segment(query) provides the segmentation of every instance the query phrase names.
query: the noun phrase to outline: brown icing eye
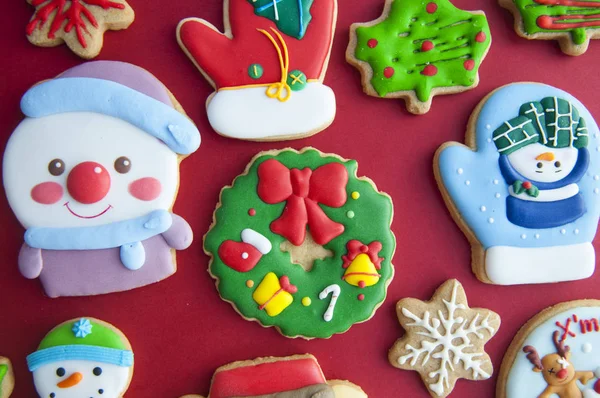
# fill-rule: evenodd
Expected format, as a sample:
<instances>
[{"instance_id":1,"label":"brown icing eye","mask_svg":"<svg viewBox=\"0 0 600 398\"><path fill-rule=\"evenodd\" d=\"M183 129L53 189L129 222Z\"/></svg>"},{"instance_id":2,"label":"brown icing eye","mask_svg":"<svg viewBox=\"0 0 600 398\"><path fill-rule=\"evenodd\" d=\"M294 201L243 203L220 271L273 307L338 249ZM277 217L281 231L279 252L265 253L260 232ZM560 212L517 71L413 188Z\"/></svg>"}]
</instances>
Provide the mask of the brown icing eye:
<instances>
[{"instance_id":1,"label":"brown icing eye","mask_svg":"<svg viewBox=\"0 0 600 398\"><path fill-rule=\"evenodd\" d=\"M540 162L538 162L537 165L536 165L538 169L541 169L543 166L544 165Z\"/></svg>"},{"instance_id":2,"label":"brown icing eye","mask_svg":"<svg viewBox=\"0 0 600 398\"><path fill-rule=\"evenodd\" d=\"M561 162L560 161L556 161L554 164L556 168L559 168L561 166Z\"/></svg>"},{"instance_id":3,"label":"brown icing eye","mask_svg":"<svg viewBox=\"0 0 600 398\"><path fill-rule=\"evenodd\" d=\"M48 170L52 176L59 176L63 174L65 170L65 165L63 161L63 160L57 158L49 162L48 166Z\"/></svg>"},{"instance_id":4,"label":"brown icing eye","mask_svg":"<svg viewBox=\"0 0 600 398\"><path fill-rule=\"evenodd\" d=\"M120 157L115 160L114 167L117 172L121 174L124 174L129 172L131 168L131 162L129 158L123 156L121 157Z\"/></svg>"}]
</instances>

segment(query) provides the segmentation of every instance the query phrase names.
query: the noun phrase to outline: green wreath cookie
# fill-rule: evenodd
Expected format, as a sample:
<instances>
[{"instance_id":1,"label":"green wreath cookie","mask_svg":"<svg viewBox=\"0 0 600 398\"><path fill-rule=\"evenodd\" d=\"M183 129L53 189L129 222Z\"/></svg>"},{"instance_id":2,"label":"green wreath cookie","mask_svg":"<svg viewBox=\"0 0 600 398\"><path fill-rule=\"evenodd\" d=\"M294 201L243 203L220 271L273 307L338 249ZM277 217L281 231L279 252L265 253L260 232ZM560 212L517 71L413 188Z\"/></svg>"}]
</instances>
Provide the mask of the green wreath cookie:
<instances>
[{"instance_id":1,"label":"green wreath cookie","mask_svg":"<svg viewBox=\"0 0 600 398\"><path fill-rule=\"evenodd\" d=\"M204 251L211 256L210 270L222 298L231 303L244 318L258 321L265 327L274 326L287 337L326 338L349 329L353 324L368 320L383 301L394 273L391 261L395 250L395 238L390 229L393 213L392 200L387 194L379 192L371 180L356 175L357 162L309 148L299 151L290 149L263 152L254 157L243 174L235 179L233 185L223 188L214 216L214 221L204 240Z\"/></svg>"}]
</instances>

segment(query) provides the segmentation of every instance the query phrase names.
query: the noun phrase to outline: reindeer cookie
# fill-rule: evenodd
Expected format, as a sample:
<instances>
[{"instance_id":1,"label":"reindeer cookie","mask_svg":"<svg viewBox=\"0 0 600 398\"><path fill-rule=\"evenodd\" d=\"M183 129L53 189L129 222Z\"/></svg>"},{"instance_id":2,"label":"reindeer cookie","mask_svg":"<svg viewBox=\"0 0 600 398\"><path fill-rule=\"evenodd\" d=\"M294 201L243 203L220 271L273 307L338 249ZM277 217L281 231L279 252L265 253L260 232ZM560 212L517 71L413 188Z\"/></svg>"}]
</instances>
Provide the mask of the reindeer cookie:
<instances>
[{"instance_id":1,"label":"reindeer cookie","mask_svg":"<svg viewBox=\"0 0 600 398\"><path fill-rule=\"evenodd\" d=\"M567 398L600 398L600 311L600 300L579 300L559 304L543 311L534 317L524 325L513 340L503 360L498 380L496 398L529 398L533 397L546 398L554 397Z\"/></svg>"}]
</instances>

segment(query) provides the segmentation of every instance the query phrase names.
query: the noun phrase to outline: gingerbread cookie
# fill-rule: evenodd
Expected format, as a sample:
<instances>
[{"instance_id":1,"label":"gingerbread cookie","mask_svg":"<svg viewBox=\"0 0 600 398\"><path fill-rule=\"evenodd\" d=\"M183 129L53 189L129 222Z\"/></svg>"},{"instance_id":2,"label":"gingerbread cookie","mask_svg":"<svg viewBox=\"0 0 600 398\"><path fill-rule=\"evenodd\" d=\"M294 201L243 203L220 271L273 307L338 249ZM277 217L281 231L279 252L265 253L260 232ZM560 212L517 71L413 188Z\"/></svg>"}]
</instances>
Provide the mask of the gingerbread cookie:
<instances>
[{"instance_id":1,"label":"gingerbread cookie","mask_svg":"<svg viewBox=\"0 0 600 398\"><path fill-rule=\"evenodd\" d=\"M516 335L508 349L503 360L497 384L496 398L554 397L571 398L600 398L600 357L597 351L600 347L600 300L578 300L558 304L544 310L527 322Z\"/></svg>"},{"instance_id":2,"label":"gingerbread cookie","mask_svg":"<svg viewBox=\"0 0 600 398\"><path fill-rule=\"evenodd\" d=\"M459 93L476 87L479 80L478 70L491 45L491 36L486 17L482 11L469 12L458 9L447 0L435 0L428 2L420 0L387 0L382 16L371 22L353 24L350 29L350 41L346 54L347 61L361 71L363 89L368 95L384 98L404 98L408 110L415 114L423 114L429 111L433 97L437 95Z\"/></svg>"},{"instance_id":3,"label":"gingerbread cookie","mask_svg":"<svg viewBox=\"0 0 600 398\"><path fill-rule=\"evenodd\" d=\"M514 83L500 88L488 95L474 111L467 129L466 146L455 142L446 143L437 151L434 161L434 172L443 197L453 217L471 243L473 271L482 282L504 285L555 282L588 278L595 270L595 254L592 242L596 232L600 211L600 151L593 149L598 147L598 126L589 112L578 100L566 92L550 86L533 83Z\"/></svg>"},{"instance_id":4,"label":"gingerbread cookie","mask_svg":"<svg viewBox=\"0 0 600 398\"><path fill-rule=\"evenodd\" d=\"M0 356L0 398L9 398L13 392L14 386L14 374L10 359Z\"/></svg>"},{"instance_id":5,"label":"gingerbread cookie","mask_svg":"<svg viewBox=\"0 0 600 398\"><path fill-rule=\"evenodd\" d=\"M204 251L211 257L210 270L222 298L231 303L244 318L257 321L266 327L275 326L286 337L327 338L336 333L343 333L354 324L368 320L383 301L394 271L391 261L395 250L395 238L390 228L393 212L391 197L378 191L372 180L357 176L357 163L332 154L325 154L313 148L306 148L300 151L289 149L262 152L254 157L243 174L235 179L233 185L223 188L214 216L214 221L204 239Z\"/></svg>"},{"instance_id":6,"label":"gingerbread cookie","mask_svg":"<svg viewBox=\"0 0 600 398\"><path fill-rule=\"evenodd\" d=\"M108 30L119 30L128 28L134 20L135 16L133 10L125 0L27 0L28 3L35 7L35 12L27 26L26 30L27 38L32 44L42 47L53 47L65 43L74 53L83 58L90 59L96 57L102 49L104 33Z\"/></svg>"},{"instance_id":7,"label":"gingerbread cookie","mask_svg":"<svg viewBox=\"0 0 600 398\"><path fill-rule=\"evenodd\" d=\"M489 356L484 350L484 346L497 332L500 326L500 316L490 310L479 308L469 308L465 291L458 280L448 280L437 289L430 301L426 302L412 298L401 299L396 305L397 315L401 326L406 330L406 334L394 344L389 353L389 361L395 367L406 370L413 370L418 372L432 397L446 397L451 393L457 380L463 378L470 380L484 380L492 377L493 367Z\"/></svg>"},{"instance_id":8,"label":"gingerbread cookie","mask_svg":"<svg viewBox=\"0 0 600 398\"><path fill-rule=\"evenodd\" d=\"M181 21L176 32L180 46L216 91L208 99L206 105L209 122L216 132L227 137L256 141L272 141L296 139L316 134L331 124L335 116L336 104L334 92L323 83L331 49L337 14L337 0L224 0L224 33L219 32L210 22L201 19L189 18Z\"/></svg>"},{"instance_id":9,"label":"gingerbread cookie","mask_svg":"<svg viewBox=\"0 0 600 398\"><path fill-rule=\"evenodd\" d=\"M600 1L594 0L575 1L571 0L498 0L501 6L511 11L515 19L514 27L518 35L527 39L550 40L558 40L561 50L567 55L577 56L587 52L590 40L600 38Z\"/></svg>"},{"instance_id":10,"label":"gingerbread cookie","mask_svg":"<svg viewBox=\"0 0 600 398\"><path fill-rule=\"evenodd\" d=\"M27 357L28 366L33 375L35 386L40 398L65 398L86 397L121 398L126 391L133 375L133 354L131 345L124 334L113 326L103 321L92 318L77 318L63 323L51 330L44 338L36 351Z\"/></svg>"},{"instance_id":11,"label":"gingerbread cookie","mask_svg":"<svg viewBox=\"0 0 600 398\"><path fill-rule=\"evenodd\" d=\"M213 376L208 398L248 397L265 398L368 398L361 388L347 381L333 380L326 379L315 357L306 354L286 357L273 357L259 358L252 360L235 362L218 368ZM180 398L203 398L198 395L187 395Z\"/></svg>"},{"instance_id":12,"label":"gingerbread cookie","mask_svg":"<svg viewBox=\"0 0 600 398\"><path fill-rule=\"evenodd\" d=\"M27 279L39 278L49 297L93 295L127 290L157 282L176 272L175 251L187 248L192 242L193 234L187 221L171 212L179 185L179 163L185 156L194 152L200 144L199 132L169 91L149 72L130 64L108 61L97 61L74 67L56 78L35 85L21 99L21 108L26 117L13 132L7 144L3 162L3 181L9 204L26 231L18 261L19 269Z\"/></svg>"}]
</instances>

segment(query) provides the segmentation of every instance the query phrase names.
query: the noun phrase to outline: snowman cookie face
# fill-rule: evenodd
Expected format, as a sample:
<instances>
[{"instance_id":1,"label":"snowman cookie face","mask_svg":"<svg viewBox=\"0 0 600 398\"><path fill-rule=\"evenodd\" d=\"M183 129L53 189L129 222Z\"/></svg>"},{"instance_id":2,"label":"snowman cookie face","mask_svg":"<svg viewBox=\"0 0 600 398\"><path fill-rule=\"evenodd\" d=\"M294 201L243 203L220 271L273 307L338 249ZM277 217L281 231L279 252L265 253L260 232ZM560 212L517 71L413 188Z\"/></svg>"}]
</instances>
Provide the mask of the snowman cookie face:
<instances>
[{"instance_id":1,"label":"snowman cookie face","mask_svg":"<svg viewBox=\"0 0 600 398\"><path fill-rule=\"evenodd\" d=\"M576 164L578 156L578 150L572 147L560 148L549 148L539 143L535 143L527 146L518 151L512 153L507 156L516 171L531 181L549 182L556 182L564 178L571 173Z\"/></svg>"},{"instance_id":2,"label":"snowman cookie face","mask_svg":"<svg viewBox=\"0 0 600 398\"><path fill-rule=\"evenodd\" d=\"M158 209L169 210L175 200L178 184L178 155L161 142L132 124L114 117L92 112L71 112L38 118L26 118L13 133L8 143L4 159L4 185L11 208L25 228L36 227L76 227L101 225L138 217Z\"/></svg>"},{"instance_id":3,"label":"snowman cookie face","mask_svg":"<svg viewBox=\"0 0 600 398\"><path fill-rule=\"evenodd\" d=\"M131 378L131 368L122 367L111 364L80 360L67 360L44 365L33 372L34 384L40 397L67 398L95 397L108 398L117 398L122 396L126 390Z\"/></svg>"}]
</instances>

